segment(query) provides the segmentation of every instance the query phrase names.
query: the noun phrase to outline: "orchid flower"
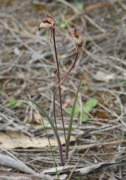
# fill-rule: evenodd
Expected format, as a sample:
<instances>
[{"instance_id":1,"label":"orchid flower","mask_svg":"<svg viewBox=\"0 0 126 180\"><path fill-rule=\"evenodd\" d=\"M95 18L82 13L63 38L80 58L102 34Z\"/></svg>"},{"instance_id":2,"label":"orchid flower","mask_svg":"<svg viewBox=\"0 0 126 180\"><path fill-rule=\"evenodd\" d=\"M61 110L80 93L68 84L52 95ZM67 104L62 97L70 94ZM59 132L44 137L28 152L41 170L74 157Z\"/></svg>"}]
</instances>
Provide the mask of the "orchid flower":
<instances>
[{"instance_id":1,"label":"orchid flower","mask_svg":"<svg viewBox=\"0 0 126 180\"><path fill-rule=\"evenodd\" d=\"M74 27L71 38L72 38L72 40L75 44L75 46L78 53L79 51L79 50L82 46L83 38L82 40L82 35L80 34L79 33L76 28L77 27Z\"/></svg>"},{"instance_id":2,"label":"orchid flower","mask_svg":"<svg viewBox=\"0 0 126 180\"><path fill-rule=\"evenodd\" d=\"M64 37L65 37L65 36L55 24L54 19L51 15L47 14L46 17L47 15L47 19L42 21L39 26L38 29L40 30L42 28L50 28L50 43L52 41L53 29L55 29L58 33Z\"/></svg>"}]
</instances>

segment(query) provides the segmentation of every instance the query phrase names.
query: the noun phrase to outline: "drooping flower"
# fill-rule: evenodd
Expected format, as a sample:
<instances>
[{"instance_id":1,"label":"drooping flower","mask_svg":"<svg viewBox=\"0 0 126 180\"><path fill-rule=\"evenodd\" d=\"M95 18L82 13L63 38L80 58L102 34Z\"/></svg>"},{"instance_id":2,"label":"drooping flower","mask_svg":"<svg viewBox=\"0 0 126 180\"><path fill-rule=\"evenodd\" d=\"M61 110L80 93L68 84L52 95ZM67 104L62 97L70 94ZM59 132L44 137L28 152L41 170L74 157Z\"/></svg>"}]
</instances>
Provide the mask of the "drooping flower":
<instances>
[{"instance_id":1,"label":"drooping flower","mask_svg":"<svg viewBox=\"0 0 126 180\"><path fill-rule=\"evenodd\" d=\"M39 26L39 30L42 28L48 28L49 27L50 28L54 26L55 26L54 20L53 17L47 14L48 19L47 20L43 20L40 24Z\"/></svg>"},{"instance_id":2,"label":"drooping flower","mask_svg":"<svg viewBox=\"0 0 126 180\"><path fill-rule=\"evenodd\" d=\"M39 26L38 29L40 30L42 28L50 28L50 40L51 42L53 32L52 32L54 28L60 35L62 35L64 38L65 36L55 24L54 19L51 15L47 14L46 17L47 15L47 19L42 21Z\"/></svg>"},{"instance_id":3,"label":"drooping flower","mask_svg":"<svg viewBox=\"0 0 126 180\"><path fill-rule=\"evenodd\" d=\"M72 32L72 37L71 35L72 40L75 44L77 52L78 51L79 53L79 48L81 48L83 43L83 39L81 33L80 35L76 28L75 26Z\"/></svg>"}]
</instances>

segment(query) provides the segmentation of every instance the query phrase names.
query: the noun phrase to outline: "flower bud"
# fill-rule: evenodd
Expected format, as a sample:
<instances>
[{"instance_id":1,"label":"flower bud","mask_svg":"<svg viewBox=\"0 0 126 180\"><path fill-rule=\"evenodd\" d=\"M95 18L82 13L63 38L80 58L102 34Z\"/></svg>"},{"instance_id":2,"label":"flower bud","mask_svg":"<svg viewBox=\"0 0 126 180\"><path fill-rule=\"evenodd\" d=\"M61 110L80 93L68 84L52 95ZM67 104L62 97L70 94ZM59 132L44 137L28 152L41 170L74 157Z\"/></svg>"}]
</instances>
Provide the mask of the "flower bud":
<instances>
[{"instance_id":1,"label":"flower bud","mask_svg":"<svg viewBox=\"0 0 126 180\"><path fill-rule=\"evenodd\" d=\"M75 44L79 47L82 47L82 35L77 32L79 31L77 31L76 27L75 27L72 33L72 39Z\"/></svg>"}]
</instances>

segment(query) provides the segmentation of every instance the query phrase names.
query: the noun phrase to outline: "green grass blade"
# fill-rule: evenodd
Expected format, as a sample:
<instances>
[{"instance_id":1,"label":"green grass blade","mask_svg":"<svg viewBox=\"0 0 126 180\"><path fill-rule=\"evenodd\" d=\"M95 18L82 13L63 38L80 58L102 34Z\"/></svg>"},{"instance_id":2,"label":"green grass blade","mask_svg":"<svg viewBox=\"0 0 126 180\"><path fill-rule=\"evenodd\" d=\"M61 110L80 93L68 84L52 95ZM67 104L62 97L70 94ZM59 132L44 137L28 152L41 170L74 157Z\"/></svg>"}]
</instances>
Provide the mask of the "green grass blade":
<instances>
[{"instance_id":1,"label":"green grass blade","mask_svg":"<svg viewBox=\"0 0 126 180\"><path fill-rule=\"evenodd\" d=\"M48 115L44 109L34 101L32 100L25 99L25 100L30 101L37 106L37 107L43 114L47 119L51 126L55 135L58 142L59 144L60 141L58 133L55 126L53 122Z\"/></svg>"},{"instance_id":2,"label":"green grass blade","mask_svg":"<svg viewBox=\"0 0 126 180\"><path fill-rule=\"evenodd\" d=\"M50 148L53 160L55 167L58 180L59 180L59 175L57 170L57 166L55 160L52 148L48 134L43 120L41 117L43 128L44 126L44 130L46 134L46 139L47 137Z\"/></svg>"},{"instance_id":3,"label":"green grass blade","mask_svg":"<svg viewBox=\"0 0 126 180\"><path fill-rule=\"evenodd\" d=\"M80 81L77 91L75 97L74 104L73 105L71 114L70 119L68 130L67 136L67 140L66 151L66 158L68 158L68 152L70 139L72 128L73 120L74 112L75 108L78 95L79 90L81 85L81 83L83 79L83 77Z\"/></svg>"},{"instance_id":4,"label":"green grass blade","mask_svg":"<svg viewBox=\"0 0 126 180\"><path fill-rule=\"evenodd\" d=\"M40 106L34 101L33 100L25 99L26 100L31 102L35 105L37 106L37 107L43 114L47 119L51 126L56 137L58 143L60 156L61 164L62 166L63 164L63 158L62 147L60 139L56 128L52 120L51 118L50 120L50 118L44 109Z\"/></svg>"}]
</instances>

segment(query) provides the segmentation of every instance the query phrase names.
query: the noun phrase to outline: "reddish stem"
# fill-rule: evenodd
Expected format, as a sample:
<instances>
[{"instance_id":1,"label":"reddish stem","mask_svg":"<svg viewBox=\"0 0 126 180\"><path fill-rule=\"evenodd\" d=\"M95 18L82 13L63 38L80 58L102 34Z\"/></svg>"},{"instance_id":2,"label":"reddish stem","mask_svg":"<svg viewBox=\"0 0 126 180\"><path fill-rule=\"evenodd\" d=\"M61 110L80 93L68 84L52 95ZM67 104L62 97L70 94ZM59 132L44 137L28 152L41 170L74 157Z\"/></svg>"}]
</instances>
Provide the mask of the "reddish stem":
<instances>
[{"instance_id":1,"label":"reddish stem","mask_svg":"<svg viewBox=\"0 0 126 180\"><path fill-rule=\"evenodd\" d=\"M65 81L69 74L71 72L75 65L79 54L79 52L77 52L75 58L75 59L71 67L64 77L60 82L54 92L53 101L54 103L55 101L56 93L58 89L60 89L61 84ZM66 159L68 159L68 154L69 146L69 142L66 141ZM55 106L55 105L54 104L54 106Z\"/></svg>"},{"instance_id":2,"label":"reddish stem","mask_svg":"<svg viewBox=\"0 0 126 180\"><path fill-rule=\"evenodd\" d=\"M64 164L63 155L62 146L60 140L58 142L59 152L61 165L62 167Z\"/></svg>"},{"instance_id":3,"label":"reddish stem","mask_svg":"<svg viewBox=\"0 0 126 180\"><path fill-rule=\"evenodd\" d=\"M75 65L77 60L78 56L79 53L77 51L75 59L70 69L66 74L62 80L60 82L54 92L53 102L54 100L55 102L55 98L57 90L61 88L60 87L63 82L64 81L65 81L69 74L71 72Z\"/></svg>"},{"instance_id":4,"label":"reddish stem","mask_svg":"<svg viewBox=\"0 0 126 180\"><path fill-rule=\"evenodd\" d=\"M57 67L57 71L58 85L60 82L60 72L58 59L56 46L55 37L55 29L53 29L55 28L51 29L53 38L53 42L54 46L55 56ZM61 93L61 89L59 86L59 94L60 106L61 116L63 127L65 141L66 143L66 136L64 122L63 116L62 105ZM59 129L57 128L56 115L55 102L55 98L53 101L53 105L54 119L55 125L57 130ZM63 163L62 160L63 162L63 157L62 148L61 144L59 144L59 148L60 154L61 164L63 164Z\"/></svg>"}]
</instances>

